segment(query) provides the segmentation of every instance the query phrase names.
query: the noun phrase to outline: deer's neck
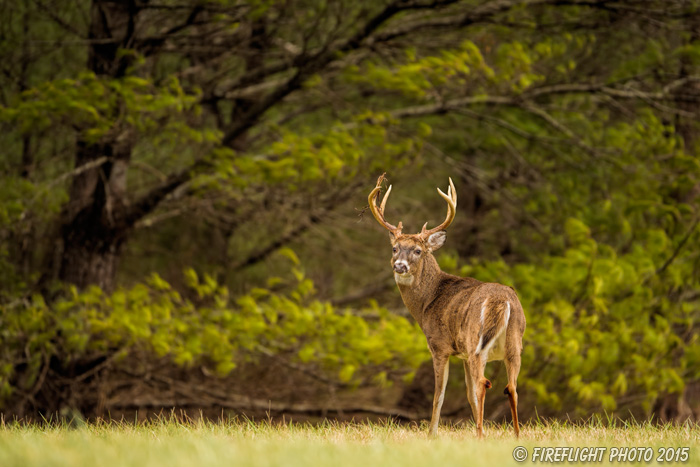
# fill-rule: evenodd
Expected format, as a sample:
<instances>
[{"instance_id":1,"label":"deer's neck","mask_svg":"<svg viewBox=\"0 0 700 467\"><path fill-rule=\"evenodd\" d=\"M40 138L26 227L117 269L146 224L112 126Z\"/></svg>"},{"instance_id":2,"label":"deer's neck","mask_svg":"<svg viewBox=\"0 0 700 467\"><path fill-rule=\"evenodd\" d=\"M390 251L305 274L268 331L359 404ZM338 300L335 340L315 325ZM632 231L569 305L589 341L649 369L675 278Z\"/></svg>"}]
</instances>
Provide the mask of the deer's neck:
<instances>
[{"instance_id":1,"label":"deer's neck","mask_svg":"<svg viewBox=\"0 0 700 467\"><path fill-rule=\"evenodd\" d=\"M397 281L398 287L405 305L421 327L426 306L432 302L436 295L442 272L435 258L431 255L427 255L420 270L414 277L410 285L403 283Z\"/></svg>"}]
</instances>

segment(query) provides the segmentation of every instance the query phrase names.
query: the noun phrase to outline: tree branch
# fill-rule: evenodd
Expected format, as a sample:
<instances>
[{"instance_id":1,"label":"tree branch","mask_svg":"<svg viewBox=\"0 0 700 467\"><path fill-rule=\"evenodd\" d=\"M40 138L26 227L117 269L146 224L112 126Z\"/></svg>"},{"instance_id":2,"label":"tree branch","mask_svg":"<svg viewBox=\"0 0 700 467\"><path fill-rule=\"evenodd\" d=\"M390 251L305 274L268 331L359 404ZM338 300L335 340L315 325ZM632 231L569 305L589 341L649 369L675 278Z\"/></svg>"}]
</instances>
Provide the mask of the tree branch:
<instances>
[{"instance_id":1,"label":"tree branch","mask_svg":"<svg viewBox=\"0 0 700 467\"><path fill-rule=\"evenodd\" d=\"M251 72L248 76L241 79L238 84L255 81L273 72L280 72L297 67L296 73L283 84L269 94L242 116L238 121L233 123L225 135L223 140L224 144L228 145L254 125L260 116L291 93L300 88L307 77L321 70L337 58L339 54L360 48L365 40L376 30L394 16L403 11L414 9L420 9L452 3L457 0L437 0L431 3L422 3L403 0L395 0L367 22L355 35L348 39L335 44L328 44L314 53L304 53L295 58L291 65L282 63L277 64Z\"/></svg>"},{"instance_id":2,"label":"tree branch","mask_svg":"<svg viewBox=\"0 0 700 467\"><path fill-rule=\"evenodd\" d=\"M545 5L560 6L599 6L616 0L496 0L484 3L461 15L452 15L411 22L383 32L372 37L372 42L385 42L423 30L457 27L461 28L485 21L497 15L519 6Z\"/></svg>"},{"instance_id":3,"label":"tree branch","mask_svg":"<svg viewBox=\"0 0 700 467\"><path fill-rule=\"evenodd\" d=\"M343 306L366 299L393 287L393 284L389 280L393 273L381 274L381 277L377 278L372 284L362 289L353 292L345 296L331 299L330 303L335 306Z\"/></svg>"},{"instance_id":4,"label":"tree branch","mask_svg":"<svg viewBox=\"0 0 700 467\"><path fill-rule=\"evenodd\" d=\"M625 99L639 99L653 101L673 100L677 98L677 94L672 94L672 90L677 86L668 86L659 92L647 92L629 88L621 89L602 84L571 83L573 84L559 84L529 89L519 96L496 96L490 95L470 96L448 100L439 103L415 106L398 109L389 112L392 117L399 119L449 113L458 109L475 105L491 105L514 106L522 107L527 100L546 96L562 94L598 94ZM688 101L700 102L700 95L684 95ZM693 80L699 80L700 77L693 77ZM669 108L669 112L675 110Z\"/></svg>"},{"instance_id":5,"label":"tree branch","mask_svg":"<svg viewBox=\"0 0 700 467\"><path fill-rule=\"evenodd\" d=\"M457 111L462 108L477 105L514 106L529 109L559 129L588 152L599 154L596 150L584 143L570 131L560 125L549 116L528 108L527 101L547 96L563 94L599 94L620 99L637 99L649 101L678 100L678 95L673 91L687 83L700 80L699 76L689 76L671 83L658 92L647 92L627 87L623 88L610 86L603 83L580 83L558 84L533 88L518 96L470 96L448 100L438 103L408 107L391 111L391 117L399 119L441 114ZM189 168L171 176L161 185L155 188L132 206L128 219L131 225L153 210L160 201L182 184L190 180L195 169L203 161L197 161ZM256 123L254 115L259 116L266 110L302 84L302 72L300 72L250 110L251 118L244 118L230 129L224 140L225 144L230 142ZM236 265L237 269L260 261L283 244L295 238L307 229L308 225L294 230L281 239ZM688 101L700 101L700 95L689 94L684 96ZM668 107L669 112L675 110Z\"/></svg>"},{"instance_id":6,"label":"tree branch","mask_svg":"<svg viewBox=\"0 0 700 467\"><path fill-rule=\"evenodd\" d=\"M662 266L657 269L656 274L659 275L663 273L673 262L677 257L696 229L700 221L700 217L696 217L693 223L672 253L672 255L666 260Z\"/></svg>"},{"instance_id":7,"label":"tree branch","mask_svg":"<svg viewBox=\"0 0 700 467\"><path fill-rule=\"evenodd\" d=\"M240 410L272 411L276 412L324 415L328 413L364 413L401 418L407 420L421 420L429 417L428 413L416 413L397 408L390 408L366 404L358 404L343 406L302 403L288 403L263 399L258 399L241 395L218 391L209 386L183 382L170 378L153 374L152 379L166 385L171 390L175 392L179 397L164 399L158 399L151 396L131 397L126 401L112 400L107 403L108 407L121 409L146 407L159 408L165 408L191 406L198 407L216 406ZM449 415L454 413L443 413Z\"/></svg>"},{"instance_id":8,"label":"tree branch","mask_svg":"<svg viewBox=\"0 0 700 467\"><path fill-rule=\"evenodd\" d=\"M530 103L525 103L522 108L543 120L554 129L562 133L566 136L577 146L592 156L597 157L601 155L599 150L589 145L580 137L562 123L557 120L543 109Z\"/></svg>"},{"instance_id":9,"label":"tree branch","mask_svg":"<svg viewBox=\"0 0 700 467\"><path fill-rule=\"evenodd\" d=\"M125 216L125 227L133 227L137 222L156 208L161 201L183 184L190 180L193 176L196 169L205 163L200 159L187 168L177 173L170 175L165 182L155 187L130 206Z\"/></svg>"},{"instance_id":10,"label":"tree branch","mask_svg":"<svg viewBox=\"0 0 700 467\"><path fill-rule=\"evenodd\" d=\"M78 30L73 25L66 21L62 19L59 15L55 13L54 9L46 5L42 2L38 0L33 0L33 3L38 7L52 20L62 28L72 34L76 36L81 38L85 38L85 33Z\"/></svg>"},{"instance_id":11,"label":"tree branch","mask_svg":"<svg viewBox=\"0 0 700 467\"><path fill-rule=\"evenodd\" d=\"M231 266L231 270L239 270L253 265L263 260L276 251L281 247L297 238L309 229L313 225L321 222L321 216L315 214L310 216L306 221L297 226L293 229L261 249L254 252Z\"/></svg>"}]
</instances>

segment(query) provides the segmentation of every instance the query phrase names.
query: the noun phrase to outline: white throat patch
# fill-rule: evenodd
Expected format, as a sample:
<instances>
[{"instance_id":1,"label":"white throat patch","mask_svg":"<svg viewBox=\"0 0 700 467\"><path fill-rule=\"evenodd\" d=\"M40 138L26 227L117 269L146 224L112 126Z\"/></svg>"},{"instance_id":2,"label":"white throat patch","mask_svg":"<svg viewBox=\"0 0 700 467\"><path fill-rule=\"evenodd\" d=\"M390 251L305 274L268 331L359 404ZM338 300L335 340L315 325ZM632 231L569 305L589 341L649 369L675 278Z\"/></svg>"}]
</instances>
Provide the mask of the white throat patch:
<instances>
[{"instance_id":1,"label":"white throat patch","mask_svg":"<svg viewBox=\"0 0 700 467\"><path fill-rule=\"evenodd\" d=\"M395 280L397 284L409 286L413 284L414 280L414 276L411 274L402 274L394 273Z\"/></svg>"}]
</instances>

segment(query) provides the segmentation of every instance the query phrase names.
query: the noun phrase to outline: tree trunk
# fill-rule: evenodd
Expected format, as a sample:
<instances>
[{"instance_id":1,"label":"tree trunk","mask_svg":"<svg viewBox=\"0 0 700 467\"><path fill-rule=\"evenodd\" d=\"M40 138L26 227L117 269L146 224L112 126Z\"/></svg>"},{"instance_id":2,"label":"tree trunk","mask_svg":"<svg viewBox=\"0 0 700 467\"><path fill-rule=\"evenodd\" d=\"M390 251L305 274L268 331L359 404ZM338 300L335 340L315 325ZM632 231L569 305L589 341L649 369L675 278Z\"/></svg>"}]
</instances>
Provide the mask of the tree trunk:
<instances>
[{"instance_id":1,"label":"tree trunk","mask_svg":"<svg viewBox=\"0 0 700 467\"><path fill-rule=\"evenodd\" d=\"M61 235L63 246L59 276L61 280L74 284L81 288L91 284L95 284L107 290L112 289L121 247L126 237L128 227L125 223L126 193L126 172L131 148L127 144L120 147L114 143L97 144L88 144L79 140L77 151L77 167L102 158L110 158L98 167L86 171L73 178L69 201L63 212Z\"/></svg>"},{"instance_id":2,"label":"tree trunk","mask_svg":"<svg viewBox=\"0 0 700 467\"><path fill-rule=\"evenodd\" d=\"M94 283L106 290L112 290L121 249L131 225L126 221L127 195L127 171L131 154L131 142L127 131L116 131L98 143L88 143L79 134L76 146L76 169L90 163L96 166L80 172L73 178L68 201L62 212L60 234L62 245L58 267L58 278L81 288ZM89 36L91 42L88 58L88 68L99 76L107 78L121 78L130 64L131 54L119 53L120 49L128 48L134 33L135 20L138 10L134 0L93 0L91 8L91 22Z\"/></svg>"}]
</instances>

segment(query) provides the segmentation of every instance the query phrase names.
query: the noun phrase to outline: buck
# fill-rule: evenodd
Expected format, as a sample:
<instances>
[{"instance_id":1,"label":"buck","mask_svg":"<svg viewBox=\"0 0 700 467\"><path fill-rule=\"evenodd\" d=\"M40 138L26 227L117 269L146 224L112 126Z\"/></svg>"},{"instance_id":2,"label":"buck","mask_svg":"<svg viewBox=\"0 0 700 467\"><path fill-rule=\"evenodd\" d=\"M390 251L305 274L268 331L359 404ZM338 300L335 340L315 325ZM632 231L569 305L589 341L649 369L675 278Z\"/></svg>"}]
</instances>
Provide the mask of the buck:
<instances>
[{"instance_id":1,"label":"buck","mask_svg":"<svg viewBox=\"0 0 700 467\"><path fill-rule=\"evenodd\" d=\"M432 359L435 377L435 388L429 434L436 436L449 370L449 357L454 355L463 360L468 399L476 425L477 435L482 439L485 394L492 384L484 375L486 362L503 359L508 381L504 392L509 399L515 435L519 437L517 379L521 363L522 339L525 328L525 316L517 295L511 287L495 283L485 283L475 279L455 276L442 271L433 255L445 242L447 229L456 215L457 196L451 177L447 194L437 190L448 206L446 219L442 224L427 231L427 221L419 234L403 234L402 222L395 226L386 221L384 211L392 186L388 188L379 206L377 200L384 177L383 173L368 198L370 210L379 223L389 231L393 254L391 260L394 276L404 303L425 334Z\"/></svg>"}]
</instances>

